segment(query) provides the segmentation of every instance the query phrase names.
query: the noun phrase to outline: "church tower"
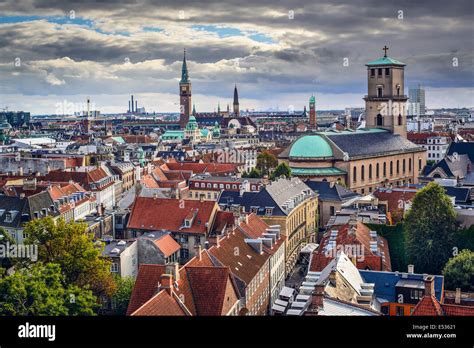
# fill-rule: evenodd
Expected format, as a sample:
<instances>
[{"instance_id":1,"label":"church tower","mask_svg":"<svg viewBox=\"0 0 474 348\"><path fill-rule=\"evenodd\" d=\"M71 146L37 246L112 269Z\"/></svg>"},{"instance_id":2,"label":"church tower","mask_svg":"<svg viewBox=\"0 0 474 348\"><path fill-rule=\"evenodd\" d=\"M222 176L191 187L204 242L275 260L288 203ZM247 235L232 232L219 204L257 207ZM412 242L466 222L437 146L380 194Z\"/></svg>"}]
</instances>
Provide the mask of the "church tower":
<instances>
[{"instance_id":1,"label":"church tower","mask_svg":"<svg viewBox=\"0 0 474 348\"><path fill-rule=\"evenodd\" d=\"M366 64L368 72L368 94L363 98L366 102L366 107L365 116L367 128L382 128L405 137L407 136L406 123L406 103L408 98L404 93L404 70L405 64L387 56L388 47L386 46L382 49L386 52L383 57Z\"/></svg>"},{"instance_id":2,"label":"church tower","mask_svg":"<svg viewBox=\"0 0 474 348\"><path fill-rule=\"evenodd\" d=\"M313 96L312 95L309 101L309 118L310 128L313 129L317 129L316 113L315 104L315 97Z\"/></svg>"},{"instance_id":3,"label":"church tower","mask_svg":"<svg viewBox=\"0 0 474 348\"><path fill-rule=\"evenodd\" d=\"M240 117L239 106L238 93L236 85L235 84L234 92L233 107L234 115L238 117L239 115Z\"/></svg>"},{"instance_id":4,"label":"church tower","mask_svg":"<svg viewBox=\"0 0 474 348\"><path fill-rule=\"evenodd\" d=\"M184 54L182 66L182 72L181 79L179 83L180 95L180 127L183 129L186 125L188 123L191 111L191 104L192 106L191 97L191 83L189 77L186 61L186 52L184 49Z\"/></svg>"}]
</instances>

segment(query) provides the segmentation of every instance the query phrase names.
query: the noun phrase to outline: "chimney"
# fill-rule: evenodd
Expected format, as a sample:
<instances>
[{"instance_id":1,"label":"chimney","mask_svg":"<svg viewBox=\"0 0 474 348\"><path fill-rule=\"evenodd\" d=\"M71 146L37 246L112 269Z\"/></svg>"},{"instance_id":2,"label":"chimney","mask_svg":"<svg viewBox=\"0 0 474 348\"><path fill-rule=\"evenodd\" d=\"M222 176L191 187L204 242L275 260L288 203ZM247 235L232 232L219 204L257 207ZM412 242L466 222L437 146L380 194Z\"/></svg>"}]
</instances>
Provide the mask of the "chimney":
<instances>
[{"instance_id":1,"label":"chimney","mask_svg":"<svg viewBox=\"0 0 474 348\"><path fill-rule=\"evenodd\" d=\"M336 286L337 282L336 277L336 272L334 269L329 275L329 279L330 283L334 286Z\"/></svg>"},{"instance_id":2,"label":"chimney","mask_svg":"<svg viewBox=\"0 0 474 348\"><path fill-rule=\"evenodd\" d=\"M180 278L179 273L179 263L176 262L171 264L166 265L166 274L170 275L177 281L179 281Z\"/></svg>"},{"instance_id":3,"label":"chimney","mask_svg":"<svg viewBox=\"0 0 474 348\"><path fill-rule=\"evenodd\" d=\"M169 295L171 295L173 291L173 275L169 274L162 274L161 277L160 281L160 285L159 289L160 291L163 290L163 289L167 291Z\"/></svg>"},{"instance_id":4,"label":"chimney","mask_svg":"<svg viewBox=\"0 0 474 348\"><path fill-rule=\"evenodd\" d=\"M408 274L414 274L414 266L413 264L409 264L408 267Z\"/></svg>"},{"instance_id":5,"label":"chimney","mask_svg":"<svg viewBox=\"0 0 474 348\"><path fill-rule=\"evenodd\" d=\"M220 241L219 236L216 236L216 247L219 247L220 245Z\"/></svg>"},{"instance_id":6,"label":"chimney","mask_svg":"<svg viewBox=\"0 0 474 348\"><path fill-rule=\"evenodd\" d=\"M461 288L456 288L455 299L455 304L460 305L461 305Z\"/></svg>"},{"instance_id":7,"label":"chimney","mask_svg":"<svg viewBox=\"0 0 474 348\"><path fill-rule=\"evenodd\" d=\"M198 245L195 247L196 251L196 256L200 262L202 259L202 246L200 245Z\"/></svg>"},{"instance_id":8,"label":"chimney","mask_svg":"<svg viewBox=\"0 0 474 348\"><path fill-rule=\"evenodd\" d=\"M130 101L128 101L128 112L130 113L131 112Z\"/></svg>"},{"instance_id":9,"label":"chimney","mask_svg":"<svg viewBox=\"0 0 474 348\"><path fill-rule=\"evenodd\" d=\"M135 100L135 111L136 113L138 108L137 105L137 100Z\"/></svg>"},{"instance_id":10,"label":"chimney","mask_svg":"<svg viewBox=\"0 0 474 348\"><path fill-rule=\"evenodd\" d=\"M319 284L315 286L315 290L312 293L312 301L311 305L312 309L316 310L319 308L323 308L324 288L326 287L322 284Z\"/></svg>"},{"instance_id":11,"label":"chimney","mask_svg":"<svg viewBox=\"0 0 474 348\"><path fill-rule=\"evenodd\" d=\"M131 107L132 107L131 111L133 114L134 110L133 107L134 109L134 99L132 94L131 99Z\"/></svg>"},{"instance_id":12,"label":"chimney","mask_svg":"<svg viewBox=\"0 0 474 348\"><path fill-rule=\"evenodd\" d=\"M430 275L429 275L424 279L425 289L425 296L433 296L435 295L434 286L434 276Z\"/></svg>"}]
</instances>

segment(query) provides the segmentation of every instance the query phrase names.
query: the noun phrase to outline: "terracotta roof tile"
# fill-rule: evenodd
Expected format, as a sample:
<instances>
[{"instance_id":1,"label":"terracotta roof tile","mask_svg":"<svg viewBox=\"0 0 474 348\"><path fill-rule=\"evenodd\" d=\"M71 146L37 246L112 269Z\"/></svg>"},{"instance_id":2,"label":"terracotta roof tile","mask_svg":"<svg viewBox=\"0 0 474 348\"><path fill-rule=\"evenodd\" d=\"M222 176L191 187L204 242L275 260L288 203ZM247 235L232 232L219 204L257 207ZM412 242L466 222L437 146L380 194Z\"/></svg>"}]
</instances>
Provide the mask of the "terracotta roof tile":
<instances>
[{"instance_id":1,"label":"terracotta roof tile","mask_svg":"<svg viewBox=\"0 0 474 348\"><path fill-rule=\"evenodd\" d=\"M228 267L186 267L187 277L189 281L191 288L197 315L204 316L218 316L222 314L223 305L226 300L225 295L228 282L230 278L230 273Z\"/></svg>"},{"instance_id":2,"label":"terracotta roof tile","mask_svg":"<svg viewBox=\"0 0 474 348\"><path fill-rule=\"evenodd\" d=\"M127 311L127 316L133 313L153 296L157 291L161 275L166 272L166 267L163 265L157 265L144 264L140 265L138 274L132 292L129 304Z\"/></svg>"},{"instance_id":3,"label":"terracotta roof tile","mask_svg":"<svg viewBox=\"0 0 474 348\"><path fill-rule=\"evenodd\" d=\"M337 246L334 250L337 252L342 247L344 251L349 257L352 257L353 250L359 253L362 250L364 258L358 257L356 265L358 269L368 269L378 271L391 271L391 266L389 248L387 240L379 235L377 238L378 253L372 252L370 242L373 240L370 235L370 229L361 222L357 222L355 231L351 231L351 226L348 224L332 228L326 232L320 242L319 248L312 255L310 266L310 271L317 272L322 270L335 257L334 253L326 253L324 248L331 240L330 234L332 230L338 230L335 241ZM382 250L386 259L384 261L381 255ZM358 251L353 249L359 245ZM360 256L362 255L353 255Z\"/></svg>"},{"instance_id":4,"label":"terracotta roof tile","mask_svg":"<svg viewBox=\"0 0 474 348\"><path fill-rule=\"evenodd\" d=\"M179 303L179 299L174 295L170 295L166 290L162 290L146 302L139 308L130 315L135 316L184 316L189 314L185 311Z\"/></svg>"},{"instance_id":5,"label":"terracotta roof tile","mask_svg":"<svg viewBox=\"0 0 474 348\"><path fill-rule=\"evenodd\" d=\"M170 256L176 252L180 249L180 245L168 234L159 239L155 240L155 244L160 250L164 255L166 257Z\"/></svg>"},{"instance_id":6,"label":"terracotta roof tile","mask_svg":"<svg viewBox=\"0 0 474 348\"><path fill-rule=\"evenodd\" d=\"M206 201L202 202L195 200L185 200L145 197L137 197L134 202L128 224L128 228L142 230L157 230L162 229L175 232L183 232L206 234L207 230L206 223L209 223L209 228L212 223L214 209L218 209L215 201ZM184 219L191 210L198 212L190 227L184 227Z\"/></svg>"}]
</instances>

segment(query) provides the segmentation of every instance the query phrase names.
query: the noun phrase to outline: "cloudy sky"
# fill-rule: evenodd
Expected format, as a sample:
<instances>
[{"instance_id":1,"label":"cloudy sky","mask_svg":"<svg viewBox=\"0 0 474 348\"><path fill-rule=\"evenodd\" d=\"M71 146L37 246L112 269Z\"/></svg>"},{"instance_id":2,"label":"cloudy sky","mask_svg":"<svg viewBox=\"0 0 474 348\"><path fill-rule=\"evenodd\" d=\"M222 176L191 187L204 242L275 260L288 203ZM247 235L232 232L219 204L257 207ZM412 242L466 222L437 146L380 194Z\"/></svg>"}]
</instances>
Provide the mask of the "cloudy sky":
<instances>
[{"instance_id":1,"label":"cloudy sky","mask_svg":"<svg viewBox=\"0 0 474 348\"><path fill-rule=\"evenodd\" d=\"M219 102L223 110L232 100L234 83L238 85L242 109L302 109L312 94L316 94L318 110L363 106L362 98L366 91L366 72L364 64L383 55L382 46L389 46L389 56L406 63L406 87L422 83L426 88L428 108L474 106L474 4L472 0L391 1L369 0L328 0L288 1L270 0L248 1L77 1L8 0L0 2L0 109L8 106L10 110L23 110L38 114L60 112L59 105L70 103L82 104L88 95L100 112L126 112L129 97L132 93L148 111L179 112L178 86L183 52L185 47L193 89L193 98L197 111L213 111Z\"/></svg>"}]
</instances>

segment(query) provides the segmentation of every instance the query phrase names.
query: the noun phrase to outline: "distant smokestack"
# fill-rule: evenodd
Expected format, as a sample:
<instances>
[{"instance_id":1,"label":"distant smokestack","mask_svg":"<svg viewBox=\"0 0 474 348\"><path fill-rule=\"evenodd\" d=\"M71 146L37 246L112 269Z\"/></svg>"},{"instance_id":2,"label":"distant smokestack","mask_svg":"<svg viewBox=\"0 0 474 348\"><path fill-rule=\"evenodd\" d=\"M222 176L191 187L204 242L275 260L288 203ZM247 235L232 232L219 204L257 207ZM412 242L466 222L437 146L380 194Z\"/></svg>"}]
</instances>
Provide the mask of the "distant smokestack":
<instances>
[{"instance_id":1,"label":"distant smokestack","mask_svg":"<svg viewBox=\"0 0 474 348\"><path fill-rule=\"evenodd\" d=\"M135 102L135 112L137 112L138 108L137 103L137 99Z\"/></svg>"},{"instance_id":2,"label":"distant smokestack","mask_svg":"<svg viewBox=\"0 0 474 348\"><path fill-rule=\"evenodd\" d=\"M131 99L131 107L132 107L131 111L133 114L134 110L133 111L134 103L134 99L132 94Z\"/></svg>"},{"instance_id":3,"label":"distant smokestack","mask_svg":"<svg viewBox=\"0 0 474 348\"><path fill-rule=\"evenodd\" d=\"M128 112L131 112L130 101L128 101Z\"/></svg>"}]
</instances>

